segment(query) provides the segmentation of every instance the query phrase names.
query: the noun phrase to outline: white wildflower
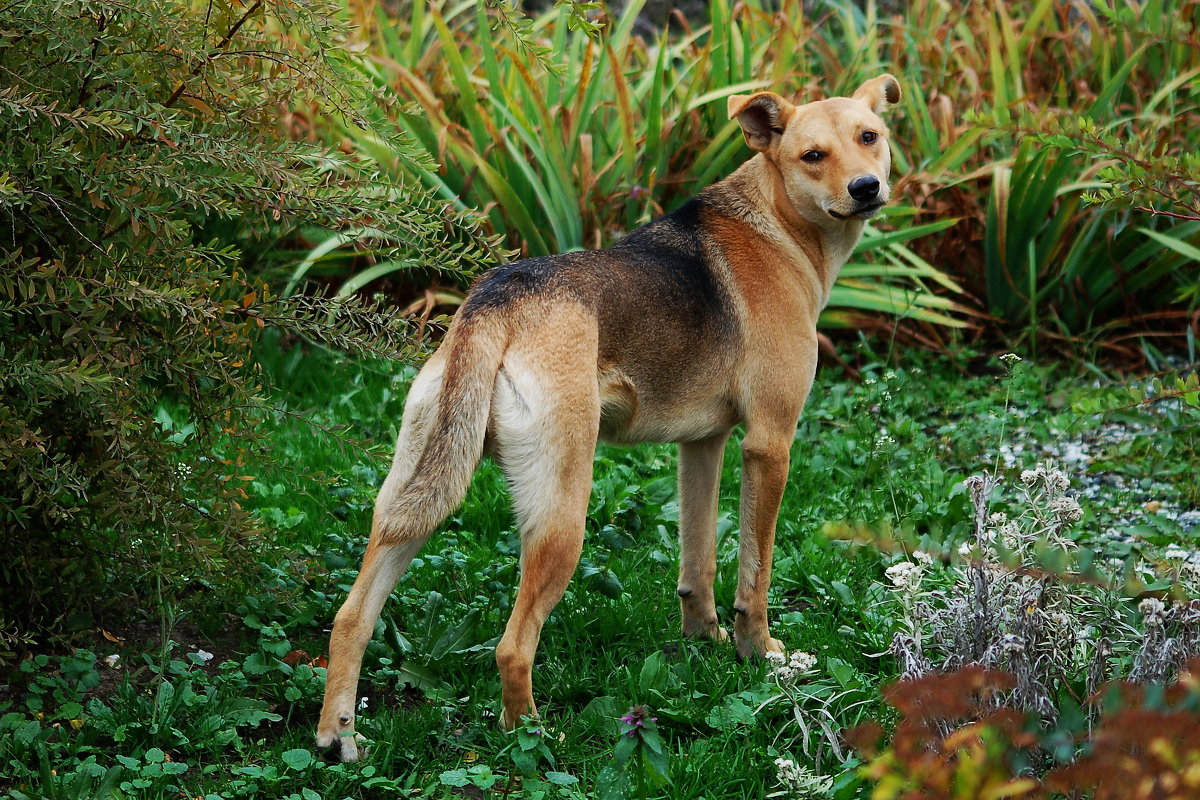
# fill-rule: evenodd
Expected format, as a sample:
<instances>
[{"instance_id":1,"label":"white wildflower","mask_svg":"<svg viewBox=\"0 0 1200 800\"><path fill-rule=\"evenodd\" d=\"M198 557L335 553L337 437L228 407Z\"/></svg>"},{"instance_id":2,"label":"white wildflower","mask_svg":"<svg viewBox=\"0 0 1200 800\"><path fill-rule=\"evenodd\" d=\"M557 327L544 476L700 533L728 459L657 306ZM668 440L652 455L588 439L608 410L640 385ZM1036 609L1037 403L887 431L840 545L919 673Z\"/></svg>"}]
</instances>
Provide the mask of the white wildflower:
<instances>
[{"instance_id":1,"label":"white wildflower","mask_svg":"<svg viewBox=\"0 0 1200 800\"><path fill-rule=\"evenodd\" d=\"M1083 515L1082 509L1078 501L1070 497L1063 496L1055 498L1051 503L1051 510L1063 523L1071 523L1079 521Z\"/></svg>"},{"instance_id":2,"label":"white wildflower","mask_svg":"<svg viewBox=\"0 0 1200 800\"><path fill-rule=\"evenodd\" d=\"M1164 613L1165 607L1161 600L1154 598L1146 598L1141 601L1138 607L1143 616L1143 619L1147 627L1157 627L1162 625L1164 621Z\"/></svg>"},{"instance_id":3,"label":"white wildflower","mask_svg":"<svg viewBox=\"0 0 1200 800\"><path fill-rule=\"evenodd\" d=\"M1168 559L1178 559L1185 560L1190 558L1190 553L1186 550L1175 545L1173 545L1168 547L1163 556Z\"/></svg>"},{"instance_id":4,"label":"white wildflower","mask_svg":"<svg viewBox=\"0 0 1200 800\"><path fill-rule=\"evenodd\" d=\"M1030 486L1036 482L1040 476L1041 473L1040 466L1039 469L1033 470L1022 470L1020 477L1021 482L1027 486Z\"/></svg>"},{"instance_id":5,"label":"white wildflower","mask_svg":"<svg viewBox=\"0 0 1200 800\"><path fill-rule=\"evenodd\" d=\"M784 758L779 758L774 761L777 768L777 781L782 784L790 788L796 780L800 777L801 769L792 759Z\"/></svg>"},{"instance_id":6,"label":"white wildflower","mask_svg":"<svg viewBox=\"0 0 1200 800\"><path fill-rule=\"evenodd\" d=\"M927 566L932 564L935 558L929 553L919 550L914 550L911 557L922 566Z\"/></svg>"},{"instance_id":7,"label":"white wildflower","mask_svg":"<svg viewBox=\"0 0 1200 800\"><path fill-rule=\"evenodd\" d=\"M1061 491L1068 489L1070 485L1070 481L1068 477L1063 471L1056 469L1050 469L1043 472L1043 476L1047 484L1052 487Z\"/></svg>"},{"instance_id":8,"label":"white wildflower","mask_svg":"<svg viewBox=\"0 0 1200 800\"><path fill-rule=\"evenodd\" d=\"M995 512L988 516L988 524L994 527L1002 526L1008 522L1008 517L1006 513L1002 512Z\"/></svg>"},{"instance_id":9,"label":"white wildflower","mask_svg":"<svg viewBox=\"0 0 1200 800\"><path fill-rule=\"evenodd\" d=\"M764 658L772 664L781 665L787 662L787 658L784 653L773 651L768 651L764 654Z\"/></svg>"},{"instance_id":10,"label":"white wildflower","mask_svg":"<svg viewBox=\"0 0 1200 800\"><path fill-rule=\"evenodd\" d=\"M785 685L790 684L794 681L797 676L796 670L786 665L781 665L772 670L772 675L778 683Z\"/></svg>"},{"instance_id":11,"label":"white wildflower","mask_svg":"<svg viewBox=\"0 0 1200 800\"><path fill-rule=\"evenodd\" d=\"M798 651L791 654L789 662L789 666L799 672L803 673L812 670L815 666L817 660L815 656L806 652Z\"/></svg>"},{"instance_id":12,"label":"white wildflower","mask_svg":"<svg viewBox=\"0 0 1200 800\"><path fill-rule=\"evenodd\" d=\"M1010 367L1014 364L1022 361L1021 357L1014 353L1009 352L1001 355L997 358Z\"/></svg>"},{"instance_id":13,"label":"white wildflower","mask_svg":"<svg viewBox=\"0 0 1200 800\"><path fill-rule=\"evenodd\" d=\"M784 758L775 759L775 764L777 768L777 781L797 797L804 798L816 798L827 797L834 787L832 778L814 773L806 768L796 764L792 759Z\"/></svg>"},{"instance_id":14,"label":"white wildflower","mask_svg":"<svg viewBox=\"0 0 1200 800\"><path fill-rule=\"evenodd\" d=\"M973 545L969 541L965 541L958 547L958 553L965 557L971 556L973 552Z\"/></svg>"},{"instance_id":15,"label":"white wildflower","mask_svg":"<svg viewBox=\"0 0 1200 800\"><path fill-rule=\"evenodd\" d=\"M1009 522L1000 527L998 532L1001 542L1006 549L1011 550L1016 550L1020 543L1022 536L1020 526L1015 522Z\"/></svg>"},{"instance_id":16,"label":"white wildflower","mask_svg":"<svg viewBox=\"0 0 1200 800\"><path fill-rule=\"evenodd\" d=\"M919 586L922 570L918 565L912 562L905 561L893 565L885 570L886 575L897 589L914 590Z\"/></svg>"},{"instance_id":17,"label":"white wildflower","mask_svg":"<svg viewBox=\"0 0 1200 800\"><path fill-rule=\"evenodd\" d=\"M1002 636L1000 644L1003 652L1008 653L1019 653L1024 652L1025 648L1024 642L1020 636L1016 634L1009 633Z\"/></svg>"}]
</instances>

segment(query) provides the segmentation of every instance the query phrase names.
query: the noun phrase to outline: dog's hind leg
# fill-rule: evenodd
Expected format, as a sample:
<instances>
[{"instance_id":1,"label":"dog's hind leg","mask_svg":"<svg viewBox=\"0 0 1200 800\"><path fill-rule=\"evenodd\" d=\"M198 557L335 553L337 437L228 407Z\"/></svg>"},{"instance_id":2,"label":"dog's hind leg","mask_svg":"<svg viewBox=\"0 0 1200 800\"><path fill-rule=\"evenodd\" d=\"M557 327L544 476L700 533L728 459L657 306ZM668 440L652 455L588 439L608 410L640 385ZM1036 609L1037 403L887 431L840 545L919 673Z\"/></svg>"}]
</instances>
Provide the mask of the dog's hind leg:
<instances>
[{"instance_id":1,"label":"dog's hind leg","mask_svg":"<svg viewBox=\"0 0 1200 800\"><path fill-rule=\"evenodd\" d=\"M684 636L727 641L728 634L718 621L713 592L716 564L716 525L720 478L725 444L729 436L728 432L704 440L679 443L680 546L681 554L678 587L682 617L682 628Z\"/></svg>"},{"instance_id":2,"label":"dog's hind leg","mask_svg":"<svg viewBox=\"0 0 1200 800\"><path fill-rule=\"evenodd\" d=\"M344 761L356 761L360 756L354 725L358 678L363 654L373 632L374 625L389 594L433 529L398 534L388 523L398 497L411 476L428 439L441 381L441 361L435 356L414 382L409 394L392 467L377 497L371 535L360 572L349 595L336 616L330 642L325 696L317 736L317 745Z\"/></svg>"},{"instance_id":3,"label":"dog's hind leg","mask_svg":"<svg viewBox=\"0 0 1200 800\"><path fill-rule=\"evenodd\" d=\"M511 366L508 358L497 382L493 419L497 455L508 479L521 532L521 580L513 610L495 654L502 681L503 726L510 729L519 724L522 715L536 713L532 692L532 667L543 624L563 595L578 562L583 541L600 410L593 349L589 362L573 353L550 358L540 354L542 364L554 363L554 375L532 360L523 365L516 358Z\"/></svg>"},{"instance_id":4,"label":"dog's hind leg","mask_svg":"<svg viewBox=\"0 0 1200 800\"><path fill-rule=\"evenodd\" d=\"M427 538L427 535L401 542L384 541L373 535L365 554L362 567L350 593L336 616L329 647L330 654L325 695L317 736L317 747L328 750L342 761L357 761L360 754L354 727L358 681L363 653L372 636L374 625L389 594Z\"/></svg>"}]
</instances>

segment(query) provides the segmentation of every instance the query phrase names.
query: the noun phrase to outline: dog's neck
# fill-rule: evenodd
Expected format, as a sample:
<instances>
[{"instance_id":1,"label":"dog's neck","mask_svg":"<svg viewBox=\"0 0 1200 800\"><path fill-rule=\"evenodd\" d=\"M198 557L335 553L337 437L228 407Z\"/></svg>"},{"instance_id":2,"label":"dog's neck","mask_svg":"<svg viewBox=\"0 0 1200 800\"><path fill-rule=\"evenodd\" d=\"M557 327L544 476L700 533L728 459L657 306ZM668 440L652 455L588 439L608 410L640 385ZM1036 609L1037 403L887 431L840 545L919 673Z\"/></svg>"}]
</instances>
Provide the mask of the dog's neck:
<instances>
[{"instance_id":1,"label":"dog's neck","mask_svg":"<svg viewBox=\"0 0 1200 800\"><path fill-rule=\"evenodd\" d=\"M793 204L787 195L782 176L774 164L761 152L746 162L722 182L745 202L744 207L729 210L737 215L756 218L755 228L760 231L778 229L780 239L797 248L810 263L821 284L818 288L821 308L825 305L841 268L847 261L861 237L866 222L855 219L837 220L823 212L813 211L805 214Z\"/></svg>"}]
</instances>

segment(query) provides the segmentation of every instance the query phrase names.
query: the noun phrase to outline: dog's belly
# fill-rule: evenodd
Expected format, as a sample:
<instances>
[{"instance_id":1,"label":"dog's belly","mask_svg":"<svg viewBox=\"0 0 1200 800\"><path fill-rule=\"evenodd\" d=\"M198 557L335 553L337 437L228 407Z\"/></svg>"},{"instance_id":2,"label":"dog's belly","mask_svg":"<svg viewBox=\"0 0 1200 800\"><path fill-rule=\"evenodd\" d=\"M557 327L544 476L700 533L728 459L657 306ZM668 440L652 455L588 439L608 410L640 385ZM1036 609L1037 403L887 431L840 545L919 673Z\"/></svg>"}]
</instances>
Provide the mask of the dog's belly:
<instances>
[{"instance_id":1,"label":"dog's belly","mask_svg":"<svg viewBox=\"0 0 1200 800\"><path fill-rule=\"evenodd\" d=\"M725 392L705 381L688 384L684 392L663 392L660 387L638 385L630 376L617 369L607 368L599 371L601 409L600 438L611 443L632 444L643 442L673 442L701 440L729 430L738 420L732 401Z\"/></svg>"}]
</instances>

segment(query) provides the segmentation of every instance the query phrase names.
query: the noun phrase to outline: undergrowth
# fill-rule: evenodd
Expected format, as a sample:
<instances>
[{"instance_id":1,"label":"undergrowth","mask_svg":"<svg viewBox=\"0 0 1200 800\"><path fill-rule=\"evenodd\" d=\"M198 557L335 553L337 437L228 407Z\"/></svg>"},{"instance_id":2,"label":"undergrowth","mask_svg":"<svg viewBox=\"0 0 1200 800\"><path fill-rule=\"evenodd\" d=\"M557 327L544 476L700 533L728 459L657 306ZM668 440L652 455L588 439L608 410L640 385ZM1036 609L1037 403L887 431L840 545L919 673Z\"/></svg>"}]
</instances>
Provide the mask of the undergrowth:
<instances>
[{"instance_id":1,"label":"undergrowth","mask_svg":"<svg viewBox=\"0 0 1200 800\"><path fill-rule=\"evenodd\" d=\"M894 589L895 562L934 552L922 580L950 596L959 545L976 540L978 512L965 480L1011 458L1011 481L1053 456L1086 450L1086 461L1065 461L1080 516L1058 534L1107 569L1115 558L1134 576L1191 565L1196 546L1188 511L1190 482L1182 472L1157 468L1150 455L1169 443L1162 465L1200 462L1197 430L1178 427L1167 401L1126 408L1127 388L1083 385L1036 365L1020 364L1013 374L996 362L915 359L889 367L866 349L861 383L823 372L798 430L779 532L770 602L773 631L794 653L785 664L738 663L728 647L681 640L674 585L677 560L674 454L667 445L600 449L582 566L546 628L534 672L543 719L529 722L523 738L499 731L496 716L500 691L492 650L510 610L517 574L518 537L500 472L484 464L463 506L432 539L393 594L366 655L360 713L371 756L361 765L328 765L309 749L321 696L328 624L357 572L375 490L383 478L411 371L312 351L268 347L259 356L282 391L261 433L292 462L308 465L301 475L265 460L248 476L246 505L293 555L263 567L258 584L245 596L219 598L240 611L235 617L179 620L164 607L166 641L132 628L112 630L70 655L26 655L0 700L0 788L17 797L281 797L454 797L475 792L534 798L641 792L650 797L869 796L874 783L841 732L872 720L890 728L898 716L884 704L880 689L906 669L890 651L897 634L912 635L912 623ZM730 452L719 501L717 611L728 624L736 580L738 459ZM1131 630L1144 631L1135 599L1114 599ZM655 723L632 751L624 731L638 719ZM1148 456L1133 463L1113 454L1131 446ZM1116 659L1131 666L1136 648Z\"/></svg>"}]
</instances>

